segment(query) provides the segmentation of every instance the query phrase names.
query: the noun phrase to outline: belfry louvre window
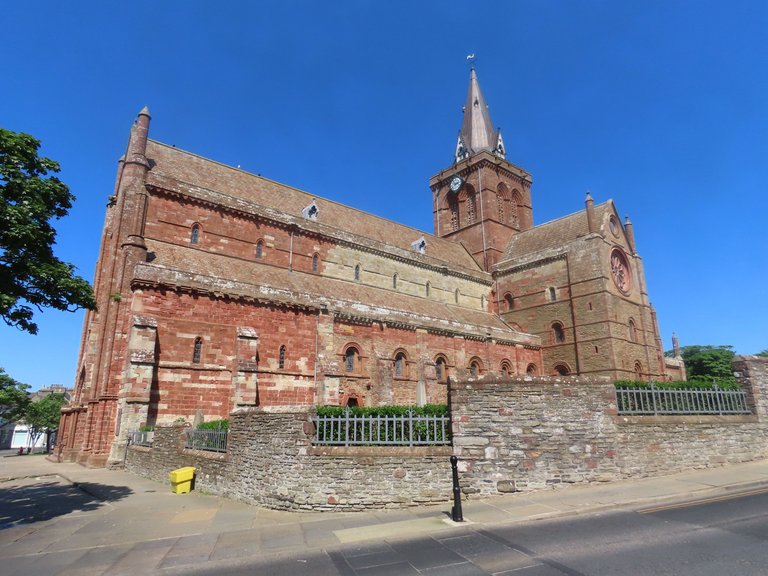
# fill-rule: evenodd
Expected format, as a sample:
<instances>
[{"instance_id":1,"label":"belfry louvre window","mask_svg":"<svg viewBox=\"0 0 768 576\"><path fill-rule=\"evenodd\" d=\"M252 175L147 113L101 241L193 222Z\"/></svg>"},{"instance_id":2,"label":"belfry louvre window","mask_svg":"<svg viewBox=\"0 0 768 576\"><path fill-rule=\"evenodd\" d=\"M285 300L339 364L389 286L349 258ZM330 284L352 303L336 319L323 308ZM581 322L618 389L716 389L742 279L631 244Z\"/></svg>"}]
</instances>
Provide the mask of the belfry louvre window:
<instances>
[{"instance_id":1,"label":"belfry louvre window","mask_svg":"<svg viewBox=\"0 0 768 576\"><path fill-rule=\"evenodd\" d=\"M315 253L312 258L312 272L318 272L319 268L319 256Z\"/></svg>"},{"instance_id":2,"label":"belfry louvre window","mask_svg":"<svg viewBox=\"0 0 768 576\"><path fill-rule=\"evenodd\" d=\"M279 349L279 369L284 369L285 367L286 346L285 345L281 345Z\"/></svg>"},{"instance_id":3,"label":"belfry louvre window","mask_svg":"<svg viewBox=\"0 0 768 576\"><path fill-rule=\"evenodd\" d=\"M257 259L261 259L263 257L263 253L264 245L263 241L259 240L256 245L256 251L255 255Z\"/></svg>"}]
</instances>

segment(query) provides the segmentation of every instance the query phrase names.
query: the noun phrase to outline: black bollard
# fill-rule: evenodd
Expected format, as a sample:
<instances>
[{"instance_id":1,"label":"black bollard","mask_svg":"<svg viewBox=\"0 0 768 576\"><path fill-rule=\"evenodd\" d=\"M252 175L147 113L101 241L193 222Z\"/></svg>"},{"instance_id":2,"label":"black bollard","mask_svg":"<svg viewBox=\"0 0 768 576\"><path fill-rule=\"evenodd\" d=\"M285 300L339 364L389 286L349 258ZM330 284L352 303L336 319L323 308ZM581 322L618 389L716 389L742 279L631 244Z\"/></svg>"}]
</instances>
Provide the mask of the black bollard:
<instances>
[{"instance_id":1,"label":"black bollard","mask_svg":"<svg viewBox=\"0 0 768 576\"><path fill-rule=\"evenodd\" d=\"M459 481L457 465L457 458L455 455L450 457L450 460L452 468L453 486L454 504L451 511L452 520L456 522L464 522L461 501L461 490L459 485Z\"/></svg>"}]
</instances>

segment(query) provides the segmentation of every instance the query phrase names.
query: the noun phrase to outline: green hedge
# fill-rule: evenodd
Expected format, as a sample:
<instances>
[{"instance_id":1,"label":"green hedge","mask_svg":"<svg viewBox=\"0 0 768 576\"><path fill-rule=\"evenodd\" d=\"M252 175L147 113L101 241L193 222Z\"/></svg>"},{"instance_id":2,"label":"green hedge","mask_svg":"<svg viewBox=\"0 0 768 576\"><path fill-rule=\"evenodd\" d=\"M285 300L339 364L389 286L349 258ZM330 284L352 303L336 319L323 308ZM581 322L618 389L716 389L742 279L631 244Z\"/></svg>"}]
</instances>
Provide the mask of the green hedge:
<instances>
[{"instance_id":1,"label":"green hedge","mask_svg":"<svg viewBox=\"0 0 768 576\"><path fill-rule=\"evenodd\" d=\"M197 429L200 430L224 430L228 431L229 427L229 419L221 419L219 420L215 420L198 424Z\"/></svg>"},{"instance_id":2,"label":"green hedge","mask_svg":"<svg viewBox=\"0 0 768 576\"><path fill-rule=\"evenodd\" d=\"M415 416L443 416L448 415L448 406L445 404L426 404L422 406L409 405L399 405L368 407L318 406L317 413L320 416L339 416L344 414L348 410L351 415L359 416L363 415L370 416L389 416L406 415L410 412Z\"/></svg>"},{"instance_id":3,"label":"green hedge","mask_svg":"<svg viewBox=\"0 0 768 576\"><path fill-rule=\"evenodd\" d=\"M711 390L716 387L721 390L737 390L741 388L734 379L700 380L693 380L684 381L652 382L629 380L619 380L614 383L617 389L631 390L632 389L649 389L652 383L656 389L683 390Z\"/></svg>"}]
</instances>

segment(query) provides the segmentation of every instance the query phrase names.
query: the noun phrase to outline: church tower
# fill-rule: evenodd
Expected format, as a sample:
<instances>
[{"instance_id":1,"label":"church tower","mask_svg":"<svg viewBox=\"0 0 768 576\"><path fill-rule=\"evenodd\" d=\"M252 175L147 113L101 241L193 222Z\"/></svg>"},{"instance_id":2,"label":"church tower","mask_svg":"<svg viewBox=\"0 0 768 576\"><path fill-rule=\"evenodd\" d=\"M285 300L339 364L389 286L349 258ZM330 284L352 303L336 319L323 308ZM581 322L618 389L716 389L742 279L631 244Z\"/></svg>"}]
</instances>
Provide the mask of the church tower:
<instances>
[{"instance_id":1,"label":"church tower","mask_svg":"<svg viewBox=\"0 0 768 576\"><path fill-rule=\"evenodd\" d=\"M502 258L509 239L518 232L531 228L533 224L530 192L531 180L530 174L506 160L506 152L500 129L494 129L487 105L480 88L474 66L470 73L470 80L463 120L456 145L453 165L429 179L432 192L435 235L461 242L483 270L490 271L491 267Z\"/></svg>"}]
</instances>

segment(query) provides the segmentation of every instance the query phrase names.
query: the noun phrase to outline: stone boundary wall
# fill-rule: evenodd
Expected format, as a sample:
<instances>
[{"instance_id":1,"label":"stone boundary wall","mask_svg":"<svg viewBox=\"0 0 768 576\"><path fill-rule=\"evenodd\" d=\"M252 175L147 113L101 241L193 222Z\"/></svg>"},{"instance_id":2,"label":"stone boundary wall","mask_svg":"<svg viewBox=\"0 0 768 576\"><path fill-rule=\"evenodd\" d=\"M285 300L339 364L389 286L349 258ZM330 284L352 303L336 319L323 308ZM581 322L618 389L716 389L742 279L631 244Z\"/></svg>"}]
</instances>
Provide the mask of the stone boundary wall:
<instances>
[{"instance_id":1,"label":"stone boundary wall","mask_svg":"<svg viewBox=\"0 0 768 576\"><path fill-rule=\"evenodd\" d=\"M540 489L566 483L597 482L669 474L684 470L768 458L768 359L738 356L734 362L735 375L747 392L754 412L754 416L618 416L614 388L611 382L578 377L540 378L517 380L486 377L474 381L456 382L451 385L454 450L459 459L464 493L490 495L499 493Z\"/></svg>"},{"instance_id":2,"label":"stone boundary wall","mask_svg":"<svg viewBox=\"0 0 768 576\"><path fill-rule=\"evenodd\" d=\"M168 485L168 471L185 466L196 466L195 488L275 509L294 510L359 510L406 507L420 504L448 502L452 494L450 458L451 447L396 447L372 448L312 447L314 428L308 411L278 412L252 408L237 411L231 415L227 454L184 449L184 426L159 427L155 432L153 447L129 446L126 457L126 469Z\"/></svg>"},{"instance_id":3,"label":"stone boundary wall","mask_svg":"<svg viewBox=\"0 0 768 576\"><path fill-rule=\"evenodd\" d=\"M463 492L484 495L549 488L572 483L589 483L668 474L683 470L768 458L768 358L737 357L733 365L738 380L747 392L754 412L752 416L618 416L614 386L610 381L577 377L513 379L490 376L450 384L454 452L458 457ZM403 507L429 503L449 503L452 495L449 447L417 448L382 447L348 448L311 446L314 429L311 411L295 409L280 412L251 407L231 414L228 454L188 450L183 447L185 425L157 428L152 449L130 445L126 454L127 469L167 484L169 471L182 466L196 466L195 488L272 508L290 510L356 510Z\"/></svg>"}]
</instances>

